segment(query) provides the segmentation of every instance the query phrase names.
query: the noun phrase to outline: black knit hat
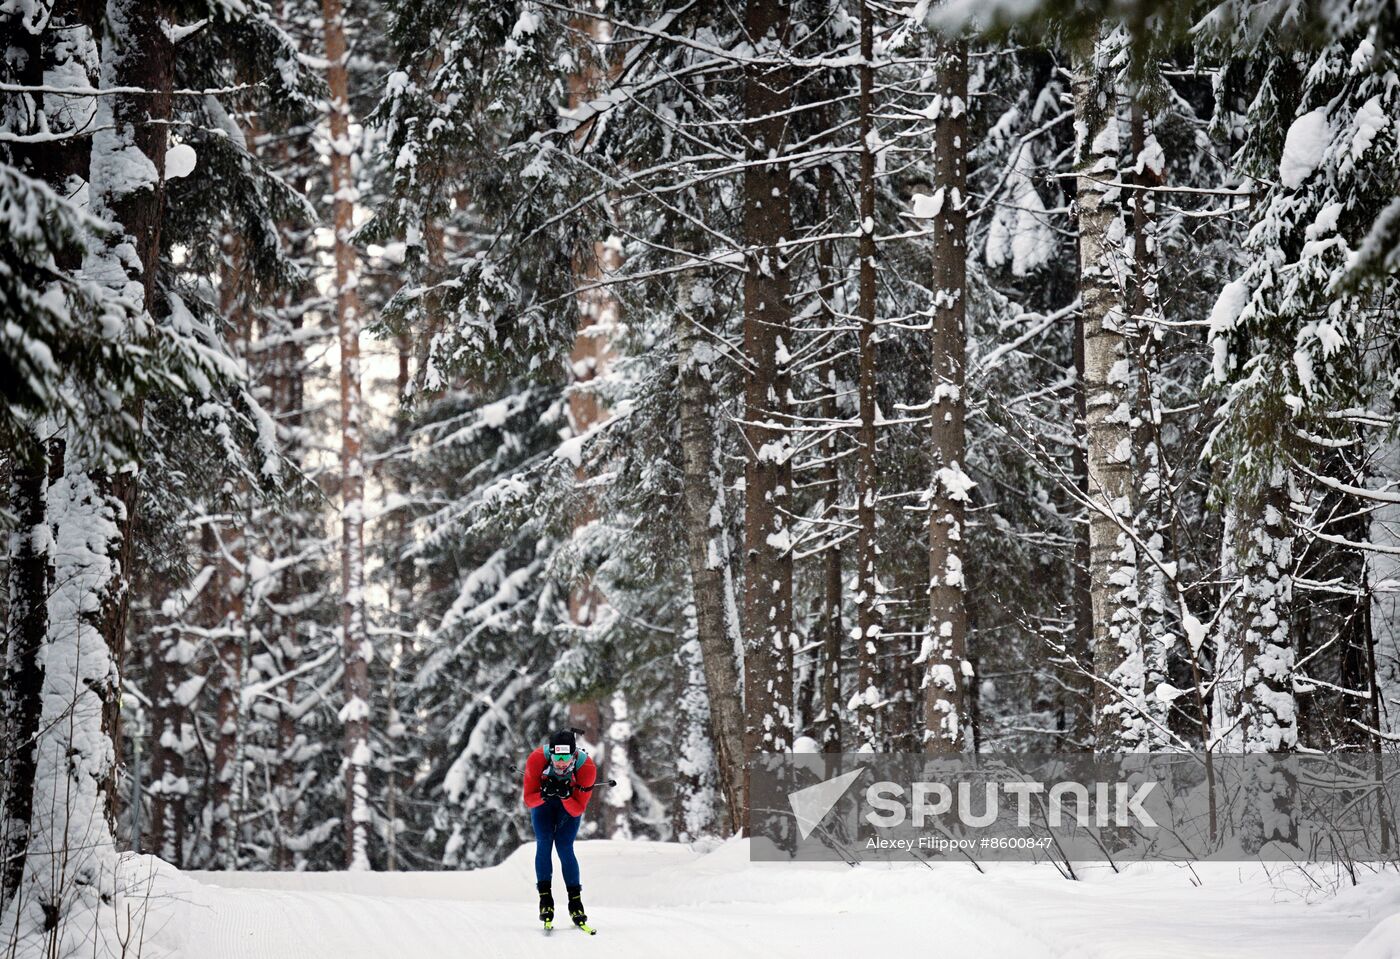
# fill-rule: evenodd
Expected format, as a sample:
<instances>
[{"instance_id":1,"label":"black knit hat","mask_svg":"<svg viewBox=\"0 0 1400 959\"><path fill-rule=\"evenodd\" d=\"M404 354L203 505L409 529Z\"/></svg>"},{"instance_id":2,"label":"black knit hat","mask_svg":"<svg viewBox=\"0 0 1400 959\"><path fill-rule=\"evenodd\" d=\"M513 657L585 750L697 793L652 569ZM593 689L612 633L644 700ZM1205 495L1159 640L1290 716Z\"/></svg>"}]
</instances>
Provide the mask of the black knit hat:
<instances>
[{"instance_id":1,"label":"black knit hat","mask_svg":"<svg viewBox=\"0 0 1400 959\"><path fill-rule=\"evenodd\" d=\"M576 738L574 732L568 729L564 729L553 732L549 739L548 747L546 751L550 753L559 752L566 752L572 754L576 748Z\"/></svg>"}]
</instances>

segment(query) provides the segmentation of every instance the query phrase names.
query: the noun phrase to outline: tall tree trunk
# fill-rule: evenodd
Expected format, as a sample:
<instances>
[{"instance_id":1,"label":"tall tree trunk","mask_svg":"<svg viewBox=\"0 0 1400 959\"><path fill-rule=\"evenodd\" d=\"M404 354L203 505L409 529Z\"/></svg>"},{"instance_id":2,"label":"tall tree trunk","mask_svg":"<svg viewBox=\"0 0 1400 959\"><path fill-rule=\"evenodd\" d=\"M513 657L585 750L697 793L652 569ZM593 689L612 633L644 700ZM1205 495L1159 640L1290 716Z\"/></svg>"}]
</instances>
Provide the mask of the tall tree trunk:
<instances>
[{"instance_id":1,"label":"tall tree trunk","mask_svg":"<svg viewBox=\"0 0 1400 959\"><path fill-rule=\"evenodd\" d=\"M1143 663L1143 694L1146 713L1142 744L1149 749L1162 749L1168 744L1170 700L1157 697L1154 693L1168 678L1168 653L1173 641L1167 620L1167 581L1163 570L1170 533L1161 426L1161 405L1158 394L1157 344L1159 336L1155 204L1151 188L1161 185L1161 154L1141 103L1135 98L1130 108L1131 183L1138 188L1128 191L1133 237L1131 304L1129 328L1136 369L1135 400L1131 431L1137 501L1134 523L1148 552L1137 561L1137 602Z\"/></svg>"},{"instance_id":2,"label":"tall tree trunk","mask_svg":"<svg viewBox=\"0 0 1400 959\"><path fill-rule=\"evenodd\" d=\"M790 505L792 474L786 430L789 413L790 281L786 256L780 244L791 236L790 166L785 158L788 115L792 102L791 71L787 65L790 4L785 0L747 0L745 27L760 54L745 66L743 97L747 151L743 182L743 235L747 252L743 294L745 375L745 507L743 552L745 653L744 660L745 749L750 754L787 751L791 743L793 610Z\"/></svg>"},{"instance_id":3,"label":"tall tree trunk","mask_svg":"<svg viewBox=\"0 0 1400 959\"><path fill-rule=\"evenodd\" d=\"M111 84L142 89L142 94L98 98L110 102L112 131L103 130L103 105L99 102L97 126L93 138L89 195L94 213L122 226L122 230L107 237L104 249L92 256L103 265L91 267L125 290L139 282L142 308L148 323L160 312L157 294L165 199L164 174L175 67L174 45L166 29L170 15L165 2L138 3L133 0L109 0L106 19L109 25L101 52L105 86L110 69ZM116 510L116 535L110 547L116 571L102 597L102 631L115 662L114 688L104 710L104 726L115 744L121 742L120 682L130 601L130 573L133 555L132 535L139 488L139 469L100 473L97 486L113 499ZM109 770L113 781L107 785L108 815L114 822L119 795L115 787L116 761ZM138 425L143 418L143 402L138 396L128 411ZM132 176L133 147L144 158L140 176ZM131 263L130 250L134 248L140 265ZM149 335L143 328L134 334L142 338ZM111 267L120 264L124 279Z\"/></svg>"},{"instance_id":4,"label":"tall tree trunk","mask_svg":"<svg viewBox=\"0 0 1400 959\"><path fill-rule=\"evenodd\" d=\"M28 425L20 442L10 453L11 469L8 507L17 522L8 539L8 608L0 650L0 812L0 914L16 894L23 880L35 800L52 801L54 797L35 793L45 674L44 646L50 634L48 608L54 583L53 531L47 503L49 486L61 479L63 439L53 436L55 422L43 420ZM91 29L99 20L96 9L72 0L58 0L44 18L11 12L6 37L11 48L8 58L19 67L14 78L26 86L43 86L47 68L70 68L93 43ZM23 172L63 195L72 187L69 177L87 180L90 156L89 139L78 136L11 146L13 161ZM45 96L32 97L26 127L13 132L69 134L66 112L49 117ZM80 264L77 252L61 251L59 266L74 271ZM62 97L62 108L78 105ZM84 84L93 82L82 70Z\"/></svg>"},{"instance_id":5,"label":"tall tree trunk","mask_svg":"<svg viewBox=\"0 0 1400 959\"><path fill-rule=\"evenodd\" d=\"M1095 675L1095 748L1102 751L1136 748L1143 741L1142 660L1136 625L1136 549L1126 532L1134 518L1129 426L1131 402L1122 259L1123 229L1117 203L1120 189L1106 184L1117 180L1119 143L1116 93L1108 79L1107 51L1101 42L1092 56L1076 58L1072 85L1081 152L1076 164L1086 402L1085 435L1090 535L1090 584L1094 626L1092 668Z\"/></svg>"},{"instance_id":6,"label":"tall tree trunk","mask_svg":"<svg viewBox=\"0 0 1400 959\"><path fill-rule=\"evenodd\" d=\"M843 621L843 548L838 542L828 547L822 556L821 575L821 663L820 686L825 719L821 733L823 752L840 753L843 747L842 719L847 703L842 697L841 680L844 641L846 637ZM831 430L825 443L824 462L819 472L831 509L835 511L840 492L840 481L836 457L837 431ZM833 376L828 383L820 406L822 418L829 423L836 421L838 412L834 394L836 387Z\"/></svg>"},{"instance_id":7,"label":"tall tree trunk","mask_svg":"<svg viewBox=\"0 0 1400 959\"><path fill-rule=\"evenodd\" d=\"M685 630L676 656L680 685L677 695L680 757L677 767L677 792L673 810L673 831L680 842L693 842L701 837L716 834L716 784L724 771L717 765L714 744L717 740L711 718L710 697L704 666L704 657L698 635L698 607L700 600L691 586L693 602L686 609Z\"/></svg>"},{"instance_id":8,"label":"tall tree trunk","mask_svg":"<svg viewBox=\"0 0 1400 959\"><path fill-rule=\"evenodd\" d=\"M44 664L41 651L48 629L47 600L52 584L52 559L48 549L51 533L47 518L47 450L35 424L27 425L18 448L7 452L11 471L7 507L16 520L7 542L7 608L0 640L0 764L0 913L17 891L23 876L33 798L36 750L44 680ZM20 27L5 31L11 45L10 60L21 65L16 80L27 86L42 85L45 62L43 33ZM21 148L14 157L25 173L54 185L56 171L45 169L42 155ZM44 127L36 110L23 133L36 134Z\"/></svg>"},{"instance_id":9,"label":"tall tree trunk","mask_svg":"<svg viewBox=\"0 0 1400 959\"><path fill-rule=\"evenodd\" d=\"M1064 652L1065 665L1060 693L1061 726L1069 749L1083 749L1091 743L1093 735L1093 690L1085 674L1092 669L1092 649L1094 630L1090 560L1089 514L1080 508L1073 523L1073 566L1070 607L1071 623ZM1081 502L1088 499L1087 451L1085 446L1087 402L1084 374L1083 312L1075 312L1072 347L1075 378L1073 401L1076 442L1072 450L1071 465Z\"/></svg>"},{"instance_id":10,"label":"tall tree trunk","mask_svg":"<svg viewBox=\"0 0 1400 959\"><path fill-rule=\"evenodd\" d=\"M48 521L48 454L40 424L27 424L18 446L10 452L10 495L6 504L16 519L6 547L8 566L7 607L0 647L0 914L19 888L29 841L29 819L33 811L35 758L44 683L43 644L48 632L48 597L53 585L53 559L48 548L52 533ZM10 47L8 59L18 67L15 79L25 86L42 86L49 52L45 48L46 31L13 12L5 35ZM19 144L12 147L14 160L23 172L57 189L64 173L54 161L54 154ZM36 97L24 128L14 132L33 135L43 133L50 122L42 113L43 97ZM52 15L61 19L60 9Z\"/></svg>"},{"instance_id":11,"label":"tall tree trunk","mask_svg":"<svg viewBox=\"0 0 1400 959\"><path fill-rule=\"evenodd\" d=\"M1250 753L1291 751L1298 746L1297 707L1292 684L1294 653L1292 638L1293 592L1293 535L1289 518L1291 495L1290 482L1285 466L1276 463L1266 468L1256 487L1241 498L1235 544L1241 581L1238 626L1242 635L1243 657L1243 750ZM1275 412L1284 423L1281 409Z\"/></svg>"},{"instance_id":12,"label":"tall tree trunk","mask_svg":"<svg viewBox=\"0 0 1400 959\"><path fill-rule=\"evenodd\" d=\"M719 787L727 809L727 828L730 833L744 830L744 718L741 699L734 693L742 687L737 657L742 646L727 532L723 476L715 426L721 417L714 390L720 356L710 339L716 336L713 292L708 283L688 273L682 276L676 320L683 483L683 519L696 622L696 636L708 695Z\"/></svg>"},{"instance_id":13,"label":"tall tree trunk","mask_svg":"<svg viewBox=\"0 0 1400 959\"><path fill-rule=\"evenodd\" d=\"M49 520L53 528L55 567L48 607L49 626L42 653L45 662L27 853L20 886L4 916L4 925L18 955L77 955L96 940L113 942L115 916L109 906L116 891L117 860L113 830L115 743L111 721L119 688L117 659L103 631L111 608L92 599L110 595L120 574L112 555L119 537L120 503L107 492L83 459L70 460L62 443L53 447L55 472L62 471L47 490Z\"/></svg>"},{"instance_id":14,"label":"tall tree trunk","mask_svg":"<svg viewBox=\"0 0 1400 959\"><path fill-rule=\"evenodd\" d=\"M892 568L893 598L888 604L894 608L885 623L895 625L898 635L887 643L886 659L891 665L886 667L891 697L884 737L885 748L898 753L920 752L924 742L924 704L922 686L925 669L918 659L928 632L928 596L925 546L921 538L914 544L917 548L907 553L901 552L898 561Z\"/></svg>"},{"instance_id":15,"label":"tall tree trunk","mask_svg":"<svg viewBox=\"0 0 1400 959\"><path fill-rule=\"evenodd\" d=\"M181 649L193 647L177 631L178 627L171 623L160 638L151 658L151 707L152 745L150 783L152 845L156 855L178 867L183 867L184 798L188 785L185 775L181 714L176 694L182 676Z\"/></svg>"},{"instance_id":16,"label":"tall tree trunk","mask_svg":"<svg viewBox=\"0 0 1400 959\"><path fill-rule=\"evenodd\" d=\"M965 427L966 273L967 43L941 39L936 54L936 75L941 107L934 123L934 195L941 198L932 222L934 306L932 319L933 393L931 406L931 452L933 475L929 530L930 632L918 659L927 665L924 679L925 751L937 754L957 754L965 748L965 686L967 655L967 618L962 550L965 510L972 483L964 471L966 451Z\"/></svg>"},{"instance_id":17,"label":"tall tree trunk","mask_svg":"<svg viewBox=\"0 0 1400 959\"><path fill-rule=\"evenodd\" d=\"M1090 567L1089 513L1082 505L1088 498L1087 456L1085 438L1087 399L1085 384L1084 318L1082 309L1072 311L1071 353L1075 376L1071 398L1073 408L1071 464L1076 492L1074 517L1072 521L1073 559L1069 615L1071 620L1065 643L1058 700L1059 728L1063 732L1062 748L1082 750L1091 744L1093 733L1093 698L1092 683L1087 674L1092 670L1093 612ZM1077 300L1079 295L1080 249L1076 243L1072 295Z\"/></svg>"},{"instance_id":18,"label":"tall tree trunk","mask_svg":"<svg viewBox=\"0 0 1400 959\"><path fill-rule=\"evenodd\" d=\"M297 867L291 840L296 832L297 814L295 805L296 787L296 767L293 755L297 745L296 718L290 705L294 703L298 687L297 679L288 679L279 691L283 703L279 704L276 727L276 762L273 772L273 818L272 828L274 836L273 868L278 871L290 871Z\"/></svg>"},{"instance_id":19,"label":"tall tree trunk","mask_svg":"<svg viewBox=\"0 0 1400 959\"><path fill-rule=\"evenodd\" d=\"M1292 482L1285 465L1284 438L1277 435L1287 420L1282 403L1263 403L1250 413L1257 417L1254 447L1267 459L1236 498L1239 514L1234 538L1240 576L1238 622L1243 656L1240 701L1243 752L1252 754L1289 753L1298 747L1298 708L1293 686L1294 647L1293 598L1294 539L1291 526ZM1243 797L1240 830L1242 848L1252 854L1272 839L1292 843L1297 841L1296 796L1292 774L1257 759L1248 767L1240 789Z\"/></svg>"},{"instance_id":20,"label":"tall tree trunk","mask_svg":"<svg viewBox=\"0 0 1400 959\"><path fill-rule=\"evenodd\" d=\"M136 477L134 468L113 476L94 454L94 437L83 429L70 429L49 447L56 480L47 487L48 517L53 530L54 584L48 599L43 680L27 853L19 890L4 913L3 925L18 951L70 954L114 934L115 843L116 774L120 719L120 667L124 650ZM164 4L111 0L105 18L77 3L64 9L64 22L87 25L71 32L75 50L87 45L103 23L100 85L143 89L142 95L118 94L96 97L88 169L88 194L94 215L120 226L87 251L84 268L143 315L124 335L144 341L155 306L163 206L163 174L173 72L173 45L163 29ZM56 151L55 162L75 173L82 149ZM126 411L138 425L143 413L138 400Z\"/></svg>"},{"instance_id":21,"label":"tall tree trunk","mask_svg":"<svg viewBox=\"0 0 1400 959\"><path fill-rule=\"evenodd\" d=\"M0 730L4 745L0 747L0 801L0 909L15 894L23 876L33 798L36 752L44 682L44 665L41 651L48 629L47 600L54 580L49 546L51 532L47 516L48 458L44 442L31 433L25 448L16 451L17 457L12 466L8 506L17 519L8 542L8 616L5 626L5 653L0 698Z\"/></svg>"},{"instance_id":22,"label":"tall tree trunk","mask_svg":"<svg viewBox=\"0 0 1400 959\"><path fill-rule=\"evenodd\" d=\"M860 3L859 133L860 139L858 277L859 342L857 459L855 491L857 500L856 605L858 637L858 693L855 712L855 745L858 750L878 750L882 744L877 725L877 709L885 708L891 695L881 656L883 608L878 575L877 540L878 517L876 403L877 350L876 325L877 308L875 222L875 171L873 15L869 1Z\"/></svg>"},{"instance_id":23,"label":"tall tree trunk","mask_svg":"<svg viewBox=\"0 0 1400 959\"><path fill-rule=\"evenodd\" d=\"M842 617L842 548L838 539L823 552L821 570L821 610L819 622L821 672L819 679L825 719L821 732L822 749L828 753L840 753L842 749L842 715L845 705L841 695L841 664L845 634ZM838 513L841 491L837 452L840 432L835 426L839 415L836 398L838 388L833 364L827 367L819 405L820 416L827 428L821 461L817 473L826 512L834 518ZM821 316L825 327L834 328L837 322L829 301L835 296L840 282L834 264L834 241L824 240L817 247L819 285L821 289ZM824 164L818 171L819 222L826 222L837 205L833 172L831 164Z\"/></svg>"},{"instance_id":24,"label":"tall tree trunk","mask_svg":"<svg viewBox=\"0 0 1400 959\"><path fill-rule=\"evenodd\" d=\"M344 819L347 867L353 870L369 870L369 835L370 697L367 663L373 657L364 619L364 587L362 413L360 370L360 302L355 288L356 252L351 241L355 195L348 87L348 54L342 0L322 0L330 115L335 275L334 289L340 358L340 374L342 582L341 613L344 702L342 709L345 806Z\"/></svg>"}]
</instances>

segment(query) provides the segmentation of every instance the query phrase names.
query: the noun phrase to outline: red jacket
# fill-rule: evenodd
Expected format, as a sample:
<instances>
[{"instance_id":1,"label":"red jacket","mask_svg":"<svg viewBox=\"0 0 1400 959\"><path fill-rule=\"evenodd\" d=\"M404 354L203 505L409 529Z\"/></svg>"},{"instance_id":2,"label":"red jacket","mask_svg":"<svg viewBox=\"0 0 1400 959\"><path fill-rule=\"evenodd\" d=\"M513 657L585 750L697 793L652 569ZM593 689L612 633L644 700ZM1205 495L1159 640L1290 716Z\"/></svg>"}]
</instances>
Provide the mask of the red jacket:
<instances>
[{"instance_id":1,"label":"red jacket","mask_svg":"<svg viewBox=\"0 0 1400 959\"><path fill-rule=\"evenodd\" d=\"M596 782L596 768L591 757L587 757L583 765L574 770L572 778L572 791L570 796L561 800L565 809L571 816L582 816L592 794L591 788ZM526 763L523 784L523 799L526 806L533 809L546 802L540 791L547 763L543 747L538 747L529 756Z\"/></svg>"}]
</instances>

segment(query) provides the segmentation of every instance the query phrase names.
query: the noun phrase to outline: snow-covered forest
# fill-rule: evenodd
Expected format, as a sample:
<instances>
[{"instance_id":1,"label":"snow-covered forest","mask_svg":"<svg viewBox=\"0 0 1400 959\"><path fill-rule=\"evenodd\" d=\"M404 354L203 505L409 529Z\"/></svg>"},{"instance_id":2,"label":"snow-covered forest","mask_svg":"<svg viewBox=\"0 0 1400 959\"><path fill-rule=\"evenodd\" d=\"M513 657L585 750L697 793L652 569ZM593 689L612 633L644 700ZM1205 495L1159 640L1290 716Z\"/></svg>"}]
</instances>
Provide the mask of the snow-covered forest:
<instances>
[{"instance_id":1,"label":"snow-covered forest","mask_svg":"<svg viewBox=\"0 0 1400 959\"><path fill-rule=\"evenodd\" d=\"M532 835L520 813L519 766L552 728L575 726L608 777L581 836L690 842L744 831L747 757L764 752L1387 752L1400 736L1400 10L1394 0L732 0L0 0L0 617L0 940L21 956L88 954L127 851L200 870L453 870L497 865Z\"/></svg>"}]
</instances>

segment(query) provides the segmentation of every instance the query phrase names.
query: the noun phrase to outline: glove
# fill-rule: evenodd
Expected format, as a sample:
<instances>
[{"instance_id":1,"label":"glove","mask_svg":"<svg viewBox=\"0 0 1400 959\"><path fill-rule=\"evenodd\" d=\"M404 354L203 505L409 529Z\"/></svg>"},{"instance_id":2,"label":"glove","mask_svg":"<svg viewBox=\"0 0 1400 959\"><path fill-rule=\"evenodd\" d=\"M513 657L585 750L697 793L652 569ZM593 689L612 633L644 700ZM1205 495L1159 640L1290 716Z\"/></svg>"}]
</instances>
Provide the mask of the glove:
<instances>
[{"instance_id":1,"label":"glove","mask_svg":"<svg viewBox=\"0 0 1400 959\"><path fill-rule=\"evenodd\" d=\"M545 798L568 798L572 792L572 786L570 782L545 778L541 785L541 795Z\"/></svg>"}]
</instances>

